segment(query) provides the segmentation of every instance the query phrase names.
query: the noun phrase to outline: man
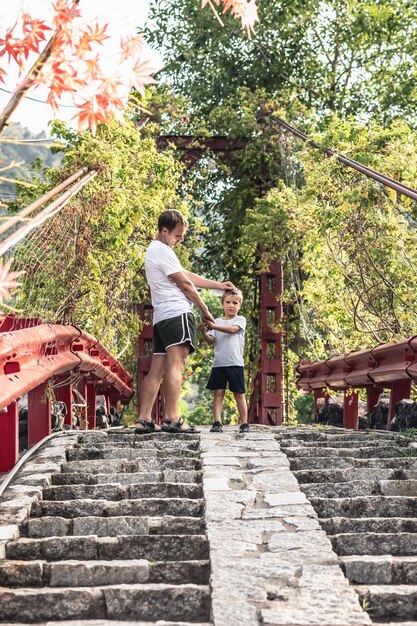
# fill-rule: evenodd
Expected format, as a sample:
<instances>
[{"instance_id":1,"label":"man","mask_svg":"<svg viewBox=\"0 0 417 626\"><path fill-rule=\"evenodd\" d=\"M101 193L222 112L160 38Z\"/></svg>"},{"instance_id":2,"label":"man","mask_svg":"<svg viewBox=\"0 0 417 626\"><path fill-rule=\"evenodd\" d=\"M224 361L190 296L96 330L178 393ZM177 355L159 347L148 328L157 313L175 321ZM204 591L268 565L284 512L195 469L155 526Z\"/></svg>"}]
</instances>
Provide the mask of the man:
<instances>
[{"instance_id":1,"label":"man","mask_svg":"<svg viewBox=\"0 0 417 626\"><path fill-rule=\"evenodd\" d=\"M203 322L215 322L207 306L201 298L196 288L209 288L222 290L235 289L230 280L222 283L205 278L183 269L173 249L183 241L187 226L186 218L177 210L167 210L160 215L158 221L158 235L150 244L145 255L145 272L150 289L153 308L154 341L153 354L150 370L143 383L140 401L140 410L136 426L136 434L152 433L161 430L168 432L196 432L194 427L187 424L179 417L178 406L182 383L182 372L188 355L195 351L196 325L193 312L193 303L200 311ZM165 416L162 428L151 420L151 411L163 379Z\"/></svg>"}]
</instances>

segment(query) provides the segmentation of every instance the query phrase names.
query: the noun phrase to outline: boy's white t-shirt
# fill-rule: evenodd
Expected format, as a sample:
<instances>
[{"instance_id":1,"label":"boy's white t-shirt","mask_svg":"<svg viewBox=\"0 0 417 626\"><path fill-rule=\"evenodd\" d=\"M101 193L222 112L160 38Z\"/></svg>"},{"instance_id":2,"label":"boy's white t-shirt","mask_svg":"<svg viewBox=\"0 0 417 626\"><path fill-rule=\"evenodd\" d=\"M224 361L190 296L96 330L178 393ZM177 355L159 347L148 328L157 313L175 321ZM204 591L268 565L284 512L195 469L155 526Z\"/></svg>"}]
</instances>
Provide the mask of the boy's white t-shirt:
<instances>
[{"instance_id":1,"label":"boy's white t-shirt","mask_svg":"<svg viewBox=\"0 0 417 626\"><path fill-rule=\"evenodd\" d=\"M163 320L175 317L185 313L192 312L193 308L191 302L174 282L169 279L169 275L179 272L184 271L173 249L169 246L157 240L153 240L150 244L145 255L145 270L146 276L151 292L151 301L154 309L153 316L153 325Z\"/></svg>"},{"instance_id":2,"label":"boy's white t-shirt","mask_svg":"<svg viewBox=\"0 0 417 626\"><path fill-rule=\"evenodd\" d=\"M244 349L244 338L246 326L246 321L245 317L239 315L229 321L222 318L216 318L215 325L232 326L238 325L240 328L239 332L232 334L214 330L209 330L208 334L212 335L215 339L214 348L214 359L211 367L244 366L244 361L243 357Z\"/></svg>"}]
</instances>

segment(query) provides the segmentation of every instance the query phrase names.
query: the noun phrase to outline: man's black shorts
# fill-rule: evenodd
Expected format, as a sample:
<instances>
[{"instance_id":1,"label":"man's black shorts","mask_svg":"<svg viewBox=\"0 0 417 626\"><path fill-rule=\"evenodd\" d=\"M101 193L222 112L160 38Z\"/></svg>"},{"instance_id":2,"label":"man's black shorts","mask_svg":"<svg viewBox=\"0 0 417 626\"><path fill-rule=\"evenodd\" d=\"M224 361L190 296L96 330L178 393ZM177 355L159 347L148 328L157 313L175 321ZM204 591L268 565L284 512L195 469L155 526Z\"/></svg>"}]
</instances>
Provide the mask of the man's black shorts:
<instances>
[{"instance_id":1,"label":"man's black shorts","mask_svg":"<svg viewBox=\"0 0 417 626\"><path fill-rule=\"evenodd\" d=\"M153 355L166 354L166 350L171 347L178 345L189 344L189 350L190 354L195 351L196 335L196 325L193 313L185 313L179 316L161 321L154 325L153 330Z\"/></svg>"},{"instance_id":2,"label":"man's black shorts","mask_svg":"<svg viewBox=\"0 0 417 626\"><path fill-rule=\"evenodd\" d=\"M230 391L237 393L245 393L244 366L225 366L223 367L214 367L211 372L206 388L211 390L222 389L226 389L228 383Z\"/></svg>"}]
</instances>

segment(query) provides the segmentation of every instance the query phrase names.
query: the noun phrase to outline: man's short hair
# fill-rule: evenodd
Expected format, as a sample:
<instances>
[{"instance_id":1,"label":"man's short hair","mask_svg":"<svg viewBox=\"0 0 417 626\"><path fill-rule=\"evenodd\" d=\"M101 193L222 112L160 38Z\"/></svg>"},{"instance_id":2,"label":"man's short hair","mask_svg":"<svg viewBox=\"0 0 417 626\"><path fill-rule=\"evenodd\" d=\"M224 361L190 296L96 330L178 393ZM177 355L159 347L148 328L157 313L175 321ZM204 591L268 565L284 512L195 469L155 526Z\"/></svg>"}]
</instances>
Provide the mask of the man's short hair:
<instances>
[{"instance_id":1,"label":"man's short hair","mask_svg":"<svg viewBox=\"0 0 417 626\"><path fill-rule=\"evenodd\" d=\"M170 231L174 230L178 225L182 225L187 228L187 221L185 217L177 210L171 209L173 210L166 210L159 215L158 222L158 231L161 232L163 228L167 228L169 232Z\"/></svg>"},{"instance_id":2,"label":"man's short hair","mask_svg":"<svg viewBox=\"0 0 417 626\"><path fill-rule=\"evenodd\" d=\"M234 288L236 289L225 290L222 295L221 299L221 303L223 304L226 297L232 295L236 296L239 300L241 305L243 302L243 295L240 289Z\"/></svg>"}]
</instances>

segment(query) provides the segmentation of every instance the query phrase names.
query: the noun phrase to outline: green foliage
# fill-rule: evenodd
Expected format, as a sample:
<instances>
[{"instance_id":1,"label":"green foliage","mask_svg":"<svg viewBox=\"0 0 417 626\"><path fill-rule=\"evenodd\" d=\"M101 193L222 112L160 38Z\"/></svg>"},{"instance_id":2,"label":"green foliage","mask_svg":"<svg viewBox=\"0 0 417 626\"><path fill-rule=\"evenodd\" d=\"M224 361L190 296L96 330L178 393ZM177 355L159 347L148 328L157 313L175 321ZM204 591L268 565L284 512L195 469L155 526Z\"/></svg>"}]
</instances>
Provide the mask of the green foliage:
<instances>
[{"instance_id":1,"label":"green foliage","mask_svg":"<svg viewBox=\"0 0 417 626\"><path fill-rule=\"evenodd\" d=\"M295 396L294 405L296 413L295 416L297 423L306 424L311 424L313 421L313 409L314 399L313 394L300 392Z\"/></svg>"},{"instance_id":2,"label":"green foliage","mask_svg":"<svg viewBox=\"0 0 417 626\"><path fill-rule=\"evenodd\" d=\"M50 145L42 143L7 143L11 140L16 140L45 139L45 133L33 133L29 129L22 127L20 123L15 123L11 122L6 126L2 132L2 142L0 142L0 161L2 170L2 177L13 180L28 181L32 178L31 164L35 164L34 169L39 166L40 162L44 166L51 167L58 166L61 158L61 153L55 154L51 149ZM4 180L0 180L0 198L7 206L9 201L15 197L16 191L14 182L9 182ZM17 164L11 169L2 169L7 168L13 163Z\"/></svg>"},{"instance_id":3,"label":"green foliage","mask_svg":"<svg viewBox=\"0 0 417 626\"><path fill-rule=\"evenodd\" d=\"M212 108L236 96L242 86L253 92L262 88L275 95L290 89L308 108L316 110L319 118L331 111L338 111L344 114L366 114L386 120L403 115L414 120L417 101L415 74L417 69L415 3L401 0L287 0L274 1L259 0L260 22L252 39L246 37L237 21L224 15L225 27L221 28L209 9L201 11L197 0L151 0L150 25L146 31L146 38L155 47L163 51L165 64L164 74L178 93L191 95L193 111L199 111L208 116Z\"/></svg>"},{"instance_id":4,"label":"green foliage","mask_svg":"<svg viewBox=\"0 0 417 626\"><path fill-rule=\"evenodd\" d=\"M88 131L78 136L63 123L54 123L53 131L67 146L60 170L46 169L44 175L51 186L84 166L97 170L98 174L72 199L70 204L53 218L53 236L50 235L51 224L47 222L37 230L38 236L18 248L15 255L16 263L26 269L24 285L15 304L24 314L39 315L49 321L61 321L74 323L96 336L115 354L124 353L124 361L133 371L136 340L141 324L137 314L137 304L149 297L143 270L144 253L149 242L156 235L157 215L168 206L178 205L176 190L181 167L174 159L170 151L160 152L157 147L152 126L143 131L138 128L135 118L132 114L125 125L114 122L99 126L95 137ZM37 198L48 183L39 182L38 188L30 194ZM21 204L30 202L29 191L22 192Z\"/></svg>"}]
</instances>

